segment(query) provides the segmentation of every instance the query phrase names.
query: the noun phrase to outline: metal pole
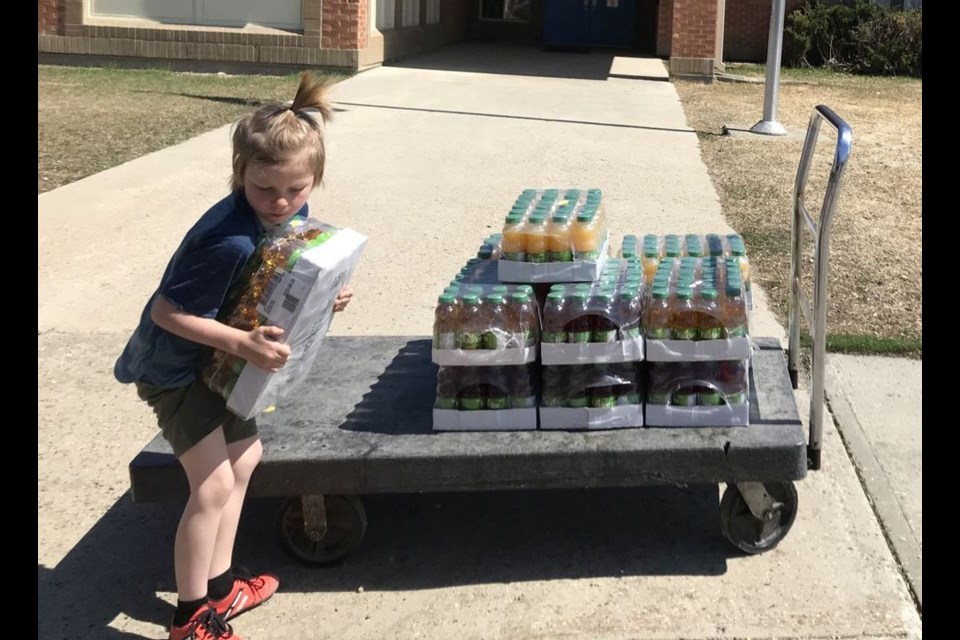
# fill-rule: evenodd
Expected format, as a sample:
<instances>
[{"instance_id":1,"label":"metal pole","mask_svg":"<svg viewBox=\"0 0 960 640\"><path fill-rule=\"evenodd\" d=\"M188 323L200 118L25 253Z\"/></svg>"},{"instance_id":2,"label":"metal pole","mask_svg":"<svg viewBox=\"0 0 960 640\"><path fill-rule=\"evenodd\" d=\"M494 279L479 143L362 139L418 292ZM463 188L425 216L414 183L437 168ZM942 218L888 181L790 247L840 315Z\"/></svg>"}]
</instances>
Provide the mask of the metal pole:
<instances>
[{"instance_id":1,"label":"metal pole","mask_svg":"<svg viewBox=\"0 0 960 640\"><path fill-rule=\"evenodd\" d=\"M768 40L767 64L764 100L763 119L750 128L750 132L767 135L787 135L787 129L777 121L777 113L782 46L786 0L772 0L770 24Z\"/></svg>"}]
</instances>

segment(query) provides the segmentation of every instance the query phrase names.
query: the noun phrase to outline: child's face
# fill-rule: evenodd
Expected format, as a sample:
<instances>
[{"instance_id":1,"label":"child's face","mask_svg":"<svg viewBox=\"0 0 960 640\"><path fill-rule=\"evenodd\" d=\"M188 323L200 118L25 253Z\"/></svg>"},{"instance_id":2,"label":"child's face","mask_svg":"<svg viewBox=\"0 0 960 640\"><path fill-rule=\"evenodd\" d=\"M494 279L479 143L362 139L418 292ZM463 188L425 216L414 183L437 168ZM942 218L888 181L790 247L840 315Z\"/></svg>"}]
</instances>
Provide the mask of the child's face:
<instances>
[{"instance_id":1,"label":"child's face","mask_svg":"<svg viewBox=\"0 0 960 640\"><path fill-rule=\"evenodd\" d=\"M247 200L262 223L268 228L283 224L299 211L307 200L314 186L314 170L309 160L310 154L306 152L279 165L262 164L250 162L245 169L243 189Z\"/></svg>"}]
</instances>

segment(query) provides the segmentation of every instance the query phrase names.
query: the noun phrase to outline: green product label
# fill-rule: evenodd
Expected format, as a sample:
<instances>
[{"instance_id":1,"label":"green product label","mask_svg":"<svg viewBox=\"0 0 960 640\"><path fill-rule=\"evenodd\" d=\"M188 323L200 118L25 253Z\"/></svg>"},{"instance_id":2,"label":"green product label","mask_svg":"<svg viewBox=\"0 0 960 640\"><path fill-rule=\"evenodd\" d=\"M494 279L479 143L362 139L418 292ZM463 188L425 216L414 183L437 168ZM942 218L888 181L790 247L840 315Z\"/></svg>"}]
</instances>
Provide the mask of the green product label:
<instances>
[{"instance_id":1,"label":"green product label","mask_svg":"<svg viewBox=\"0 0 960 640\"><path fill-rule=\"evenodd\" d=\"M573 396L568 399L565 406L572 408L584 408L589 406L589 399L586 395L578 396Z\"/></svg>"},{"instance_id":2,"label":"green product label","mask_svg":"<svg viewBox=\"0 0 960 640\"><path fill-rule=\"evenodd\" d=\"M510 398L510 407L515 409L532 408L536 407L536 396L517 396Z\"/></svg>"},{"instance_id":3,"label":"green product label","mask_svg":"<svg viewBox=\"0 0 960 640\"><path fill-rule=\"evenodd\" d=\"M707 390L699 392L699 404L706 406L722 406L724 403L723 395L715 390Z\"/></svg>"},{"instance_id":4,"label":"green product label","mask_svg":"<svg viewBox=\"0 0 960 640\"><path fill-rule=\"evenodd\" d=\"M581 331L579 332L570 332L569 337L569 342L572 343L579 344L590 343L592 334L590 331Z\"/></svg>"},{"instance_id":5,"label":"green product label","mask_svg":"<svg viewBox=\"0 0 960 640\"><path fill-rule=\"evenodd\" d=\"M544 331L540 340L544 343L553 344L566 343L566 333L562 331Z\"/></svg>"},{"instance_id":6,"label":"green product label","mask_svg":"<svg viewBox=\"0 0 960 640\"><path fill-rule=\"evenodd\" d=\"M549 396L545 395L542 399L542 407L563 407L563 402L561 396Z\"/></svg>"},{"instance_id":7,"label":"green product label","mask_svg":"<svg viewBox=\"0 0 960 640\"><path fill-rule=\"evenodd\" d=\"M725 333L727 338L743 337L746 336L746 332L745 327L741 325L742 326L728 327L726 328Z\"/></svg>"},{"instance_id":8,"label":"green product label","mask_svg":"<svg viewBox=\"0 0 960 640\"><path fill-rule=\"evenodd\" d=\"M683 390L672 393L672 404L677 406L686 407L697 406L697 394L698 393L684 390Z\"/></svg>"},{"instance_id":9,"label":"green product label","mask_svg":"<svg viewBox=\"0 0 960 640\"><path fill-rule=\"evenodd\" d=\"M670 400L670 394L666 392L656 392L652 391L648 392L647 399L647 404L658 405L668 405Z\"/></svg>"},{"instance_id":10,"label":"green product label","mask_svg":"<svg viewBox=\"0 0 960 640\"><path fill-rule=\"evenodd\" d=\"M723 333L722 328L718 327L712 327L708 328L701 328L699 332L700 338L702 340L718 340L723 338Z\"/></svg>"},{"instance_id":11,"label":"green product label","mask_svg":"<svg viewBox=\"0 0 960 640\"><path fill-rule=\"evenodd\" d=\"M673 329L672 334L673 339L678 340L695 340L697 336L697 328L682 328L678 329Z\"/></svg>"},{"instance_id":12,"label":"green product label","mask_svg":"<svg viewBox=\"0 0 960 640\"><path fill-rule=\"evenodd\" d=\"M480 348L488 350L496 350L500 348L499 340L497 332L486 332L482 335L481 342L481 346Z\"/></svg>"},{"instance_id":13,"label":"green product label","mask_svg":"<svg viewBox=\"0 0 960 640\"><path fill-rule=\"evenodd\" d=\"M549 262L549 254L545 252L543 253L526 253L526 262L533 263L545 263Z\"/></svg>"},{"instance_id":14,"label":"green product label","mask_svg":"<svg viewBox=\"0 0 960 640\"><path fill-rule=\"evenodd\" d=\"M437 397L435 404L435 408L439 409L454 410L458 408L457 398L455 397L443 398L445 397Z\"/></svg>"},{"instance_id":15,"label":"green product label","mask_svg":"<svg viewBox=\"0 0 960 640\"><path fill-rule=\"evenodd\" d=\"M727 394L726 399L728 403L732 405L737 404L746 404L748 401L748 396L746 391L740 391Z\"/></svg>"},{"instance_id":16,"label":"green product label","mask_svg":"<svg viewBox=\"0 0 960 640\"><path fill-rule=\"evenodd\" d=\"M483 407L483 402L482 398L476 397L461 398L460 405L461 410L470 411L481 410Z\"/></svg>"},{"instance_id":17,"label":"green product label","mask_svg":"<svg viewBox=\"0 0 960 640\"><path fill-rule=\"evenodd\" d=\"M554 251L550 253L550 260L553 262L572 262L574 258L573 251L566 251L560 252Z\"/></svg>"},{"instance_id":18,"label":"green product label","mask_svg":"<svg viewBox=\"0 0 960 640\"><path fill-rule=\"evenodd\" d=\"M640 405L640 398L639 394L635 393L630 393L619 396L616 403L619 406L636 405Z\"/></svg>"},{"instance_id":19,"label":"green product label","mask_svg":"<svg viewBox=\"0 0 960 640\"><path fill-rule=\"evenodd\" d=\"M621 340L634 340L640 336L640 331L639 327L628 327L620 330Z\"/></svg>"},{"instance_id":20,"label":"green product label","mask_svg":"<svg viewBox=\"0 0 960 640\"><path fill-rule=\"evenodd\" d=\"M574 259L580 261L595 261L599 258L600 254L599 250L591 250L593 251L577 252L574 253Z\"/></svg>"},{"instance_id":21,"label":"green product label","mask_svg":"<svg viewBox=\"0 0 960 640\"><path fill-rule=\"evenodd\" d=\"M493 397L488 397L485 404L487 410L503 410L509 408L509 399L505 396L495 396Z\"/></svg>"},{"instance_id":22,"label":"green product label","mask_svg":"<svg viewBox=\"0 0 960 640\"><path fill-rule=\"evenodd\" d=\"M591 342L596 343L615 343L617 340L617 330L603 330L601 331L593 331L591 335Z\"/></svg>"},{"instance_id":23,"label":"green product label","mask_svg":"<svg viewBox=\"0 0 960 640\"><path fill-rule=\"evenodd\" d=\"M671 332L669 328L649 328L649 326L646 330L646 336L648 339L661 340L666 340L671 338Z\"/></svg>"},{"instance_id":24,"label":"green product label","mask_svg":"<svg viewBox=\"0 0 960 640\"><path fill-rule=\"evenodd\" d=\"M612 395L605 395L603 396L596 396L591 399L591 406L594 408L611 408L616 406L616 397Z\"/></svg>"},{"instance_id":25,"label":"green product label","mask_svg":"<svg viewBox=\"0 0 960 640\"><path fill-rule=\"evenodd\" d=\"M481 335L477 333L461 333L457 335L457 346L463 350L476 350L481 348L482 340Z\"/></svg>"},{"instance_id":26,"label":"green product label","mask_svg":"<svg viewBox=\"0 0 960 640\"><path fill-rule=\"evenodd\" d=\"M524 252L509 252L501 254L503 259L509 261L514 261L521 262L525 261L526 257Z\"/></svg>"}]
</instances>

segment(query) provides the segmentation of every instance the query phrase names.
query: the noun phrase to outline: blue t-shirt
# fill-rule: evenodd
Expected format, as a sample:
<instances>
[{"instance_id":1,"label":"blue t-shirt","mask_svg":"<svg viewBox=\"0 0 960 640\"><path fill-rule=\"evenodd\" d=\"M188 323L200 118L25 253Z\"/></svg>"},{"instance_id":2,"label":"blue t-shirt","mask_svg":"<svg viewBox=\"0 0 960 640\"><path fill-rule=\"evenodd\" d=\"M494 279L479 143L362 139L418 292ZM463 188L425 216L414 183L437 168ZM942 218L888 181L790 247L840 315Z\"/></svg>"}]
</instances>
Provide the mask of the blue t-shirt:
<instances>
[{"instance_id":1,"label":"blue t-shirt","mask_svg":"<svg viewBox=\"0 0 960 640\"><path fill-rule=\"evenodd\" d=\"M157 296L161 296L184 312L206 318L215 318L226 298L254 251L264 229L241 190L236 190L208 210L188 232L168 264L158 288L145 306L138 326L115 365L114 376L122 383L140 382L163 388L181 387L193 381L209 352L209 348L173 334L157 326L151 318L151 308ZM295 217L307 217L308 208L306 203Z\"/></svg>"}]
</instances>

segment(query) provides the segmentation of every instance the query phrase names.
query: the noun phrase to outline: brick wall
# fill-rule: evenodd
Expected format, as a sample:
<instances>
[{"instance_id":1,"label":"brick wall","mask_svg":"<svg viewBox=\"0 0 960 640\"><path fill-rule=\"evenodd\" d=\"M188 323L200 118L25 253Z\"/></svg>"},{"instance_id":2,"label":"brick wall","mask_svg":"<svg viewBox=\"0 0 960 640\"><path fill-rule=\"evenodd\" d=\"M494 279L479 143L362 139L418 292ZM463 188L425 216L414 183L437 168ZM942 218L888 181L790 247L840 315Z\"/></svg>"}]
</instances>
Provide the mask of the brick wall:
<instances>
[{"instance_id":1,"label":"brick wall","mask_svg":"<svg viewBox=\"0 0 960 640\"><path fill-rule=\"evenodd\" d=\"M322 19L321 44L322 48L341 49L362 49L366 47L367 31L367 2L358 0L323 0L322 5Z\"/></svg>"},{"instance_id":2,"label":"brick wall","mask_svg":"<svg viewBox=\"0 0 960 640\"><path fill-rule=\"evenodd\" d=\"M716 34L717 0L674 0L672 26L673 24L672 43L670 57L697 58L715 58Z\"/></svg>"},{"instance_id":3,"label":"brick wall","mask_svg":"<svg viewBox=\"0 0 960 640\"><path fill-rule=\"evenodd\" d=\"M671 52L673 21L673 0L660 0L659 4L658 13L656 55L661 56L669 56Z\"/></svg>"},{"instance_id":4,"label":"brick wall","mask_svg":"<svg viewBox=\"0 0 960 640\"><path fill-rule=\"evenodd\" d=\"M63 13L63 4L61 0L38 0L38 34L55 34L62 33Z\"/></svg>"},{"instance_id":5,"label":"brick wall","mask_svg":"<svg viewBox=\"0 0 960 640\"><path fill-rule=\"evenodd\" d=\"M728 61L764 62L766 58L771 9L771 0L727 0L723 57ZM804 0L786 0L786 15L803 5Z\"/></svg>"}]
</instances>

